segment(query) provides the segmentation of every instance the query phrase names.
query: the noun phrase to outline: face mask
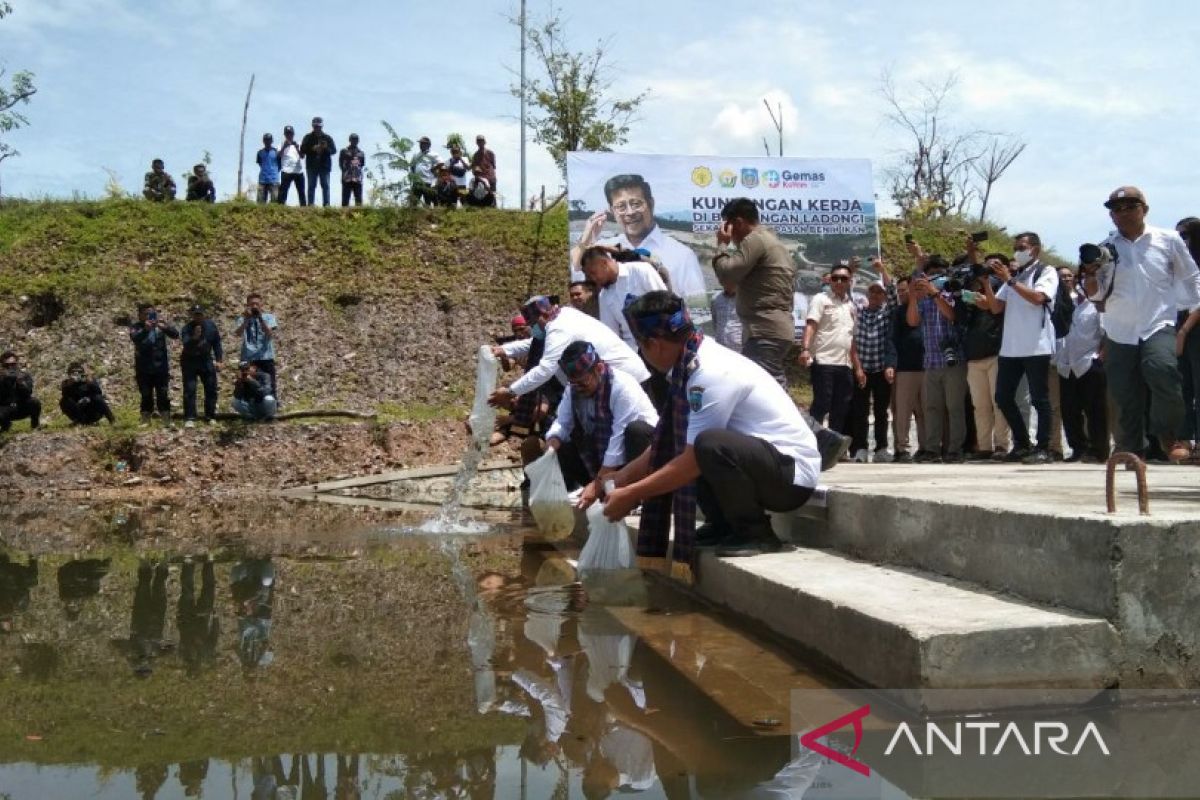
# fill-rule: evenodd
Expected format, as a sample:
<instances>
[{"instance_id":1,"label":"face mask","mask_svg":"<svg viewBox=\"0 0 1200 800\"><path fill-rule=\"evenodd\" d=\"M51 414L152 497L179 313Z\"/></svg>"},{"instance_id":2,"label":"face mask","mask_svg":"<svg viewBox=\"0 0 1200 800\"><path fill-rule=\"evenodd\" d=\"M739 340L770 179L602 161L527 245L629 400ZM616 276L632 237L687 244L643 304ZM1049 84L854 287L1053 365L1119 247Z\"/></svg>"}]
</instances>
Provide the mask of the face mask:
<instances>
[{"instance_id":1,"label":"face mask","mask_svg":"<svg viewBox=\"0 0 1200 800\"><path fill-rule=\"evenodd\" d=\"M535 323L531 329L531 335L533 339L544 340L545 338L545 329L541 323Z\"/></svg>"},{"instance_id":2,"label":"face mask","mask_svg":"<svg viewBox=\"0 0 1200 800\"><path fill-rule=\"evenodd\" d=\"M1014 259L1019 267L1023 268L1029 264L1033 260L1033 256L1031 250L1014 251Z\"/></svg>"}]
</instances>

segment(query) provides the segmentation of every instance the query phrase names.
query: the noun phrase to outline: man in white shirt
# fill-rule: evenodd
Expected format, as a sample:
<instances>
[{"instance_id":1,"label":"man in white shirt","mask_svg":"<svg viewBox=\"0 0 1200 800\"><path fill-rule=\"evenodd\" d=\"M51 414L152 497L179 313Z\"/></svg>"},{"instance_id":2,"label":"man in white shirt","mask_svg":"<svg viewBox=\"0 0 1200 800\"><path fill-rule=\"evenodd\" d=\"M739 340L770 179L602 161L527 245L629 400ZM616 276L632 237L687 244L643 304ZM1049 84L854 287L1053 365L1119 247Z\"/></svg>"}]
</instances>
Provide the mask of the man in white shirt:
<instances>
[{"instance_id":1,"label":"man in white shirt","mask_svg":"<svg viewBox=\"0 0 1200 800\"><path fill-rule=\"evenodd\" d=\"M651 291L663 291L667 288L653 266L640 260L618 262L613 255L617 255L624 259L629 251L618 251L601 246L593 246L586 249L581 256L580 265L585 275L598 289L599 320L616 332L632 349L637 349L637 343L624 318L624 308L629 297L637 298Z\"/></svg>"},{"instance_id":2,"label":"man in white shirt","mask_svg":"<svg viewBox=\"0 0 1200 800\"><path fill-rule=\"evenodd\" d=\"M663 232L654 219L654 200L651 187L641 175L627 174L612 177L605 183L604 190L609 209L595 213L588 221L579 241L571 252L572 270L580 269L582 253L594 244L627 249L644 249L661 261L669 274L671 291L688 300L690 307L699 295L700 304L706 307L707 289L698 259L691 249ZM610 212L622 229L622 234L596 242Z\"/></svg>"},{"instance_id":3,"label":"man in white shirt","mask_svg":"<svg viewBox=\"0 0 1200 800\"><path fill-rule=\"evenodd\" d=\"M1109 454L1109 441L1107 401L1107 385L1101 353L1104 334L1101 317L1094 304L1076 284L1075 274L1070 267L1059 269L1060 282L1069 289L1075 305L1068 335L1058 341L1054 362L1059 377L1063 425L1072 453L1066 460L1070 462L1105 463ZM1099 247L1089 244L1080 248L1081 264L1100 258Z\"/></svg>"},{"instance_id":4,"label":"man in white shirt","mask_svg":"<svg viewBox=\"0 0 1200 800\"><path fill-rule=\"evenodd\" d=\"M437 180L434 167L440 162L439 156L431 151L431 139L427 136L421 136L418 142L419 151L410 160L410 200L412 204L437 205L437 199L435 187Z\"/></svg>"},{"instance_id":5,"label":"man in white shirt","mask_svg":"<svg viewBox=\"0 0 1200 800\"><path fill-rule=\"evenodd\" d=\"M785 390L767 372L742 355L726 349L695 328L680 297L666 292L651 292L632 304L625 312L649 364L670 376L670 403L662 413L652 447L613 476L618 488L608 494L604 515L611 520L623 519L638 503L644 503L637 549L639 558L665 558L672 515L675 523L673 575L689 575L693 544L717 543L719 555L734 557L777 551L783 547L772 531L766 511L792 511L807 502L818 480L822 462L816 439ZM697 506L703 511L707 524L697 537L694 519Z\"/></svg>"},{"instance_id":6,"label":"man in white shirt","mask_svg":"<svg viewBox=\"0 0 1200 800\"><path fill-rule=\"evenodd\" d=\"M608 367L590 342L576 341L566 348L558 364L569 382L558 407L556 419L546 434L547 446L559 452L559 461L567 487L584 486L580 502L585 508L599 496L603 480L647 449L659 418L649 398L638 383L628 374Z\"/></svg>"},{"instance_id":7,"label":"man in white shirt","mask_svg":"<svg viewBox=\"0 0 1200 800\"><path fill-rule=\"evenodd\" d=\"M286 205L289 188L294 185L296 189L300 207L307 205L304 175L304 160L301 154L299 143L294 139L294 127L288 124L284 129L284 141L279 149L279 154L281 169L281 182L277 203Z\"/></svg>"},{"instance_id":8,"label":"man in white shirt","mask_svg":"<svg viewBox=\"0 0 1200 800\"><path fill-rule=\"evenodd\" d=\"M854 379L858 366L854 337L856 311L850 292L851 273L848 266L841 265L834 268L830 276L831 294L819 293L811 301L799 357L801 365L810 368L813 391L813 402L809 412L817 422L826 423L833 430L844 433L848 430L846 423L853 393Z\"/></svg>"},{"instance_id":9,"label":"man in white shirt","mask_svg":"<svg viewBox=\"0 0 1200 800\"><path fill-rule=\"evenodd\" d=\"M1058 291L1059 278L1056 270L1040 261L1041 241L1037 233L1026 232L1016 236L1014 259L1020 270L1015 276L998 260L993 261L993 273L1003 284L998 293L993 293L989 280L981 283L989 310L994 314L1004 314L1005 318L997 369L996 388L996 404L1009 424L1013 437L1013 449L1004 460L1029 464L1052 463L1051 448L1052 408L1049 386L1050 362L1055 350L1055 333L1050 310ZM1031 448L1029 431L1016 400L1017 391L1022 377L1027 379L1032 404L1037 411L1036 448Z\"/></svg>"},{"instance_id":10,"label":"man in white shirt","mask_svg":"<svg viewBox=\"0 0 1200 800\"><path fill-rule=\"evenodd\" d=\"M1178 233L1145 224L1148 207L1144 194L1135 186L1122 186L1112 192L1105 204L1116 229L1105 242L1116 255L1109 285L1101 287L1096 264L1085 267L1087 295L1104 301L1105 354L1109 391L1118 411L1117 450L1145 455L1147 434L1158 436L1170 462L1179 462L1189 457L1189 447L1176 438L1184 417L1181 379L1176 358L1191 330L1200 322L1200 271ZM1182 325L1176 326L1176 304L1192 309ZM1145 391L1150 393L1149 432L1145 420Z\"/></svg>"},{"instance_id":11,"label":"man in white shirt","mask_svg":"<svg viewBox=\"0 0 1200 800\"><path fill-rule=\"evenodd\" d=\"M499 407L510 407L516 399L539 388L555 377L565 386L568 382L558 366L561 357L571 343L577 341L590 341L607 365L630 375L640 384L651 376L640 356L630 348L609 328L597 320L570 307L560 307L544 295L531 297L522 308L522 315L531 327L532 340L527 371L509 386L498 388L489 398L489 404Z\"/></svg>"}]
</instances>

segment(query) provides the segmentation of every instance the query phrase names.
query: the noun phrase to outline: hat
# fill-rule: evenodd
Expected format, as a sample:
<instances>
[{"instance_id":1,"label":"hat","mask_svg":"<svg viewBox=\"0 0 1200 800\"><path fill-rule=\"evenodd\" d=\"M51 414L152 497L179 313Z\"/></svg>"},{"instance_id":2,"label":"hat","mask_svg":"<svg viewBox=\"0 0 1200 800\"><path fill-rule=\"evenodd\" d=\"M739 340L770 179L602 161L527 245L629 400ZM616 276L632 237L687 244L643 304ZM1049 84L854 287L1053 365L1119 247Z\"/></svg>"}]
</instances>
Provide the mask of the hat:
<instances>
[{"instance_id":1,"label":"hat","mask_svg":"<svg viewBox=\"0 0 1200 800\"><path fill-rule=\"evenodd\" d=\"M323 119L319 116L315 116L317 117L312 118L312 125L323 125Z\"/></svg>"},{"instance_id":2,"label":"hat","mask_svg":"<svg viewBox=\"0 0 1200 800\"><path fill-rule=\"evenodd\" d=\"M284 128L284 132L285 134L294 133L294 128L290 125L286 125Z\"/></svg>"},{"instance_id":3,"label":"hat","mask_svg":"<svg viewBox=\"0 0 1200 800\"><path fill-rule=\"evenodd\" d=\"M834 263L833 268L842 268L849 267L849 261L846 259L839 259Z\"/></svg>"},{"instance_id":4,"label":"hat","mask_svg":"<svg viewBox=\"0 0 1200 800\"><path fill-rule=\"evenodd\" d=\"M244 369L252 365L253 362L247 360L239 361L238 366L239 369Z\"/></svg>"},{"instance_id":5,"label":"hat","mask_svg":"<svg viewBox=\"0 0 1200 800\"><path fill-rule=\"evenodd\" d=\"M267 132L263 134L262 139L265 141L273 141L273 135L269 132Z\"/></svg>"},{"instance_id":6,"label":"hat","mask_svg":"<svg viewBox=\"0 0 1200 800\"><path fill-rule=\"evenodd\" d=\"M522 315L533 324L536 324L539 319L549 314L553 306L552 299L544 295L536 295L529 298L522 306Z\"/></svg>"},{"instance_id":7,"label":"hat","mask_svg":"<svg viewBox=\"0 0 1200 800\"><path fill-rule=\"evenodd\" d=\"M1134 200L1147 207L1146 198L1140 189L1134 186L1120 186L1110 194L1108 199L1104 204L1105 207L1111 209L1116 202L1122 200Z\"/></svg>"},{"instance_id":8,"label":"hat","mask_svg":"<svg viewBox=\"0 0 1200 800\"><path fill-rule=\"evenodd\" d=\"M567 349L571 352L564 352L559 362L559 366L570 381L577 380L585 374L593 369L600 360L599 356L594 346L589 342L580 342Z\"/></svg>"},{"instance_id":9,"label":"hat","mask_svg":"<svg viewBox=\"0 0 1200 800\"><path fill-rule=\"evenodd\" d=\"M520 314L516 314L510 321L510 327L523 327L528 324L524 316Z\"/></svg>"},{"instance_id":10,"label":"hat","mask_svg":"<svg viewBox=\"0 0 1200 800\"><path fill-rule=\"evenodd\" d=\"M475 137L475 141L478 143L484 143L487 141L486 140L484 136L485 135L479 134Z\"/></svg>"},{"instance_id":11,"label":"hat","mask_svg":"<svg viewBox=\"0 0 1200 800\"><path fill-rule=\"evenodd\" d=\"M195 314L203 314L205 310L201 304L194 304L190 309L190 313Z\"/></svg>"},{"instance_id":12,"label":"hat","mask_svg":"<svg viewBox=\"0 0 1200 800\"><path fill-rule=\"evenodd\" d=\"M353 142L359 140L359 136L355 133L351 133L349 136L349 140Z\"/></svg>"},{"instance_id":13,"label":"hat","mask_svg":"<svg viewBox=\"0 0 1200 800\"><path fill-rule=\"evenodd\" d=\"M423 136L417 141L420 143L431 143L431 139L427 136Z\"/></svg>"}]
</instances>

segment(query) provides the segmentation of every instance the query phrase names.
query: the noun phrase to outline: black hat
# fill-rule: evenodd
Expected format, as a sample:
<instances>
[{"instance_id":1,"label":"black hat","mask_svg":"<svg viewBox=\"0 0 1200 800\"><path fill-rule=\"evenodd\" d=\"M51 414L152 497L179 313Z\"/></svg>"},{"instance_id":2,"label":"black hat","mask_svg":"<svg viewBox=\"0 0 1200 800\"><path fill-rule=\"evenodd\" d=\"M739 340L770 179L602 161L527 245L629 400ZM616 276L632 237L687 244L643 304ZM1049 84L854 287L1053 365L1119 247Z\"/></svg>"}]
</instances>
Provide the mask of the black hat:
<instances>
[{"instance_id":1,"label":"black hat","mask_svg":"<svg viewBox=\"0 0 1200 800\"><path fill-rule=\"evenodd\" d=\"M312 119L312 124L315 126L319 126L323 125L323 119L319 116L317 116Z\"/></svg>"},{"instance_id":2,"label":"black hat","mask_svg":"<svg viewBox=\"0 0 1200 800\"><path fill-rule=\"evenodd\" d=\"M359 138L358 134L352 132L349 136L349 140L353 142L358 142Z\"/></svg>"},{"instance_id":3,"label":"black hat","mask_svg":"<svg viewBox=\"0 0 1200 800\"><path fill-rule=\"evenodd\" d=\"M431 143L431 139L427 136L423 136L417 141L420 143Z\"/></svg>"},{"instance_id":4,"label":"black hat","mask_svg":"<svg viewBox=\"0 0 1200 800\"><path fill-rule=\"evenodd\" d=\"M190 309L190 313L195 314L202 314L206 311L203 306L199 304L194 304Z\"/></svg>"},{"instance_id":5,"label":"black hat","mask_svg":"<svg viewBox=\"0 0 1200 800\"><path fill-rule=\"evenodd\" d=\"M284 132L285 134L294 133L294 128L290 125L286 125L284 128Z\"/></svg>"}]
</instances>

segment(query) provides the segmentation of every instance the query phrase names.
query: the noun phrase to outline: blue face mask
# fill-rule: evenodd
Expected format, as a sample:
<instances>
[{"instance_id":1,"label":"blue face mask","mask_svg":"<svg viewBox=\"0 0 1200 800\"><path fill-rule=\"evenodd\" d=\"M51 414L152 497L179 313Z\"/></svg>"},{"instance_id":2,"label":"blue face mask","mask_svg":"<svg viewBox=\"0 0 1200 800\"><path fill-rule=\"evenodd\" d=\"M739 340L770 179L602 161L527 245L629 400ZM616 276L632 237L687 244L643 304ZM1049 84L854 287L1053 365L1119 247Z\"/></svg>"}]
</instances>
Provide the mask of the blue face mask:
<instances>
[{"instance_id":1,"label":"blue face mask","mask_svg":"<svg viewBox=\"0 0 1200 800\"><path fill-rule=\"evenodd\" d=\"M545 330L541 322L534 324L531 329L531 335L533 339L540 340L545 340Z\"/></svg>"}]
</instances>

